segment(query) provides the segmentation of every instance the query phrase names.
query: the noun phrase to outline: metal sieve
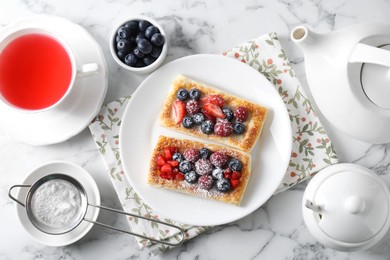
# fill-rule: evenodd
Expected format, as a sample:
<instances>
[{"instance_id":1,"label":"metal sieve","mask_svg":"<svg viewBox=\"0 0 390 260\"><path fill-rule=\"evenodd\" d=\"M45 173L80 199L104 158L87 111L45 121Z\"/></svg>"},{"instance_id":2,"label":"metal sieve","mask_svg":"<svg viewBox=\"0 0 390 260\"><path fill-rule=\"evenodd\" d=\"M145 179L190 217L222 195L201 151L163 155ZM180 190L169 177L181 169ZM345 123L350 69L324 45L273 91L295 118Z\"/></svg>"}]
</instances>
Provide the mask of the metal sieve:
<instances>
[{"instance_id":1,"label":"metal sieve","mask_svg":"<svg viewBox=\"0 0 390 260\"><path fill-rule=\"evenodd\" d=\"M68 175L59 173L53 173L40 178L31 185L14 185L9 190L9 197L22 206L25 207L28 218L37 229L45 233L53 235L59 235L67 233L79 226L82 221L86 221L107 228L139 237L155 242L171 246L175 246L179 245L184 241L185 235L185 231L179 226L137 215L123 211L99 205L94 205L88 202L88 196L80 182ZM80 194L81 204L75 217L66 225L62 227L53 227L39 220L35 214L33 208L33 204L32 200L36 191L45 183L52 180L63 180L74 186ZM177 229L180 231L181 237L180 241L176 243L172 243L143 235L111 226L107 224L99 222L86 218L88 207L93 207L101 209L120 214L131 216L153 222L172 227ZM29 188L24 203L15 198L11 193L14 188Z\"/></svg>"}]
</instances>

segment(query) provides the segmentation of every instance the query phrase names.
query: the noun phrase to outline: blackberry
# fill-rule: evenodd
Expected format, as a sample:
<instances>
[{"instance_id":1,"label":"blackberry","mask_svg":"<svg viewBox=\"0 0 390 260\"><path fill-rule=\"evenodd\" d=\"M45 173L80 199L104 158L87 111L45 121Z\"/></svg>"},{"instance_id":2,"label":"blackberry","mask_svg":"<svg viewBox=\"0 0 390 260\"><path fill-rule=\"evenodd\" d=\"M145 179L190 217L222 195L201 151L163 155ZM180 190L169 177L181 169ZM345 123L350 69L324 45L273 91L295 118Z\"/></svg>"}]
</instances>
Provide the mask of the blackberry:
<instances>
[{"instance_id":1,"label":"blackberry","mask_svg":"<svg viewBox=\"0 0 390 260\"><path fill-rule=\"evenodd\" d=\"M194 171L190 171L186 173L184 177L185 177L185 179L188 183L192 184L196 183L199 177L199 175Z\"/></svg>"},{"instance_id":2,"label":"blackberry","mask_svg":"<svg viewBox=\"0 0 390 260\"><path fill-rule=\"evenodd\" d=\"M205 134L211 134L214 130L214 126L215 126L213 122L209 120L208 120L201 122L201 131Z\"/></svg>"},{"instance_id":3,"label":"blackberry","mask_svg":"<svg viewBox=\"0 0 390 260\"><path fill-rule=\"evenodd\" d=\"M231 188L231 186L230 181L224 178L221 178L217 180L216 186L218 191L222 192L226 192L230 190Z\"/></svg>"},{"instance_id":4,"label":"blackberry","mask_svg":"<svg viewBox=\"0 0 390 260\"><path fill-rule=\"evenodd\" d=\"M241 172L242 168L242 165L240 161L234 158L231 158L229 162L228 163L228 167L233 171Z\"/></svg>"},{"instance_id":5,"label":"blackberry","mask_svg":"<svg viewBox=\"0 0 390 260\"><path fill-rule=\"evenodd\" d=\"M226 118L224 119L227 119L230 123L233 120L234 116L234 114L232 110L228 107L224 107L222 110L223 112L226 116Z\"/></svg>"},{"instance_id":6,"label":"blackberry","mask_svg":"<svg viewBox=\"0 0 390 260\"><path fill-rule=\"evenodd\" d=\"M191 171L192 170L192 166L191 162L187 161L188 160L184 160L179 163L179 168L180 172L185 173L187 173Z\"/></svg>"},{"instance_id":7,"label":"blackberry","mask_svg":"<svg viewBox=\"0 0 390 260\"><path fill-rule=\"evenodd\" d=\"M208 149L204 147L200 149L199 152L200 157L203 158L209 159L210 156L212 152Z\"/></svg>"},{"instance_id":8,"label":"blackberry","mask_svg":"<svg viewBox=\"0 0 390 260\"><path fill-rule=\"evenodd\" d=\"M194 123L193 119L191 118L193 117L185 116L183 119L182 124L185 128L189 128L193 127Z\"/></svg>"},{"instance_id":9,"label":"blackberry","mask_svg":"<svg viewBox=\"0 0 390 260\"><path fill-rule=\"evenodd\" d=\"M182 89L179 89L176 95L176 96L179 100L184 101L187 99L188 99L189 95L188 91L186 89L180 88Z\"/></svg>"}]
</instances>

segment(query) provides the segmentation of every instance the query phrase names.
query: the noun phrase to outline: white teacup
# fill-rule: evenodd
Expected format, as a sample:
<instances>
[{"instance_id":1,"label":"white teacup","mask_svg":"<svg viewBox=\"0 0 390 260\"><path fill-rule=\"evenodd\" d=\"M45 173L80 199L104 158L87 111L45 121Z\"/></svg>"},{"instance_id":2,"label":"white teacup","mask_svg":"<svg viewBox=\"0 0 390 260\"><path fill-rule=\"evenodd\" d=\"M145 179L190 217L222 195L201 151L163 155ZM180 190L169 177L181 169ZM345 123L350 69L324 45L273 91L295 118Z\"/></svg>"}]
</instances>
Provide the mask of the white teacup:
<instances>
[{"instance_id":1,"label":"white teacup","mask_svg":"<svg viewBox=\"0 0 390 260\"><path fill-rule=\"evenodd\" d=\"M99 68L97 63L77 64L74 54L72 50L67 43L58 33L41 28L25 28L16 30L4 35L0 35L0 102L12 109L22 112L40 112L49 110L58 107L75 88L75 81L77 77L98 72Z\"/></svg>"}]
</instances>

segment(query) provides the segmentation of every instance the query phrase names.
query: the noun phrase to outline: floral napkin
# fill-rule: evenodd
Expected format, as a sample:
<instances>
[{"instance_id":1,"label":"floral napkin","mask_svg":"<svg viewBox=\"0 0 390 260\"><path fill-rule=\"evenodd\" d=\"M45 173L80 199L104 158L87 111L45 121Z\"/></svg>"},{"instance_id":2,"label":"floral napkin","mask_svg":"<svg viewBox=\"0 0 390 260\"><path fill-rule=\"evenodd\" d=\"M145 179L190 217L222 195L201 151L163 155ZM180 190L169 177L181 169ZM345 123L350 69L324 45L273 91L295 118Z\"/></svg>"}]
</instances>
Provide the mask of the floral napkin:
<instances>
[{"instance_id":1,"label":"floral napkin","mask_svg":"<svg viewBox=\"0 0 390 260\"><path fill-rule=\"evenodd\" d=\"M242 44L222 54L238 60L252 67L264 75L277 89L287 108L292 126L292 140L293 144L289 166L284 178L276 193L283 191L308 178L320 170L331 164L337 163L337 157L334 149L321 123L315 113L278 40L276 33L269 33L251 41ZM104 162L107 170L124 210L139 215L168 222L183 227L186 231L186 239L190 239L205 231L207 227L188 226L169 219L157 213L147 205L143 201L130 185L121 165L119 150L119 131L122 115L131 96L112 102L103 108L89 127ZM134 232L175 243L179 239L178 230L134 217L128 217L129 227ZM171 248L162 244L154 244L147 240L136 237L136 240L141 248L149 247L151 254L157 254Z\"/></svg>"}]
</instances>

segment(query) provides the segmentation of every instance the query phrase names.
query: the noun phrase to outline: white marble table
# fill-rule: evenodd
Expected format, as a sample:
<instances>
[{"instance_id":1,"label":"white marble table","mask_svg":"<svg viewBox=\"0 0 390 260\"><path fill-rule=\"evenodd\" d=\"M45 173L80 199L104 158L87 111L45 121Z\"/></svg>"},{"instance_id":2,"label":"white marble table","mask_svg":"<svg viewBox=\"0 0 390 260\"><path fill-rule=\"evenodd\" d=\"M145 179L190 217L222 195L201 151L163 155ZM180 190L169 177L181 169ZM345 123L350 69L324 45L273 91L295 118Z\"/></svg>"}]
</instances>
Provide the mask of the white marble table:
<instances>
[{"instance_id":1,"label":"white marble table","mask_svg":"<svg viewBox=\"0 0 390 260\"><path fill-rule=\"evenodd\" d=\"M119 68L109 55L108 38L115 18L135 14L141 14L153 17L163 25L169 37L170 47L166 62L188 55L200 53L219 53L241 42L246 41L267 32L276 31L303 84L307 87L303 65L303 55L289 39L289 33L292 28L303 23L320 32L332 31L360 22L379 22L390 23L390 2L375 0L369 1L337 0L327 1L291 0L269 1L206 1L202 0L168 1L126 1L62 0L58 1L38 0L0 0L0 27L16 19L36 14L47 14L63 16L85 27L101 45L109 67L109 88L105 103L133 92L144 77L134 75ZM15 205L7 196L8 188L13 184L20 183L29 171L43 163L58 159L71 161L80 165L92 173L102 193L102 204L119 207L118 200L104 169L102 162L88 130L84 131L73 138L60 144L38 147L20 144L0 135L0 259L149 259L148 252L139 250L133 237L95 227L87 236L73 245L57 248L48 247L35 242L23 229L16 216ZM271 198L264 206L245 218L230 224L215 228L175 249L158 257L165 259L390 259L390 235L369 251L347 253L331 250L316 242L304 225L300 206L305 184L301 185ZM389 152L390 146L365 144L345 136L323 120L342 162L354 162L368 167L378 173L389 186L390 182L389 166L390 162ZM123 217L114 218L102 213L100 219L122 227L127 227Z\"/></svg>"}]
</instances>

